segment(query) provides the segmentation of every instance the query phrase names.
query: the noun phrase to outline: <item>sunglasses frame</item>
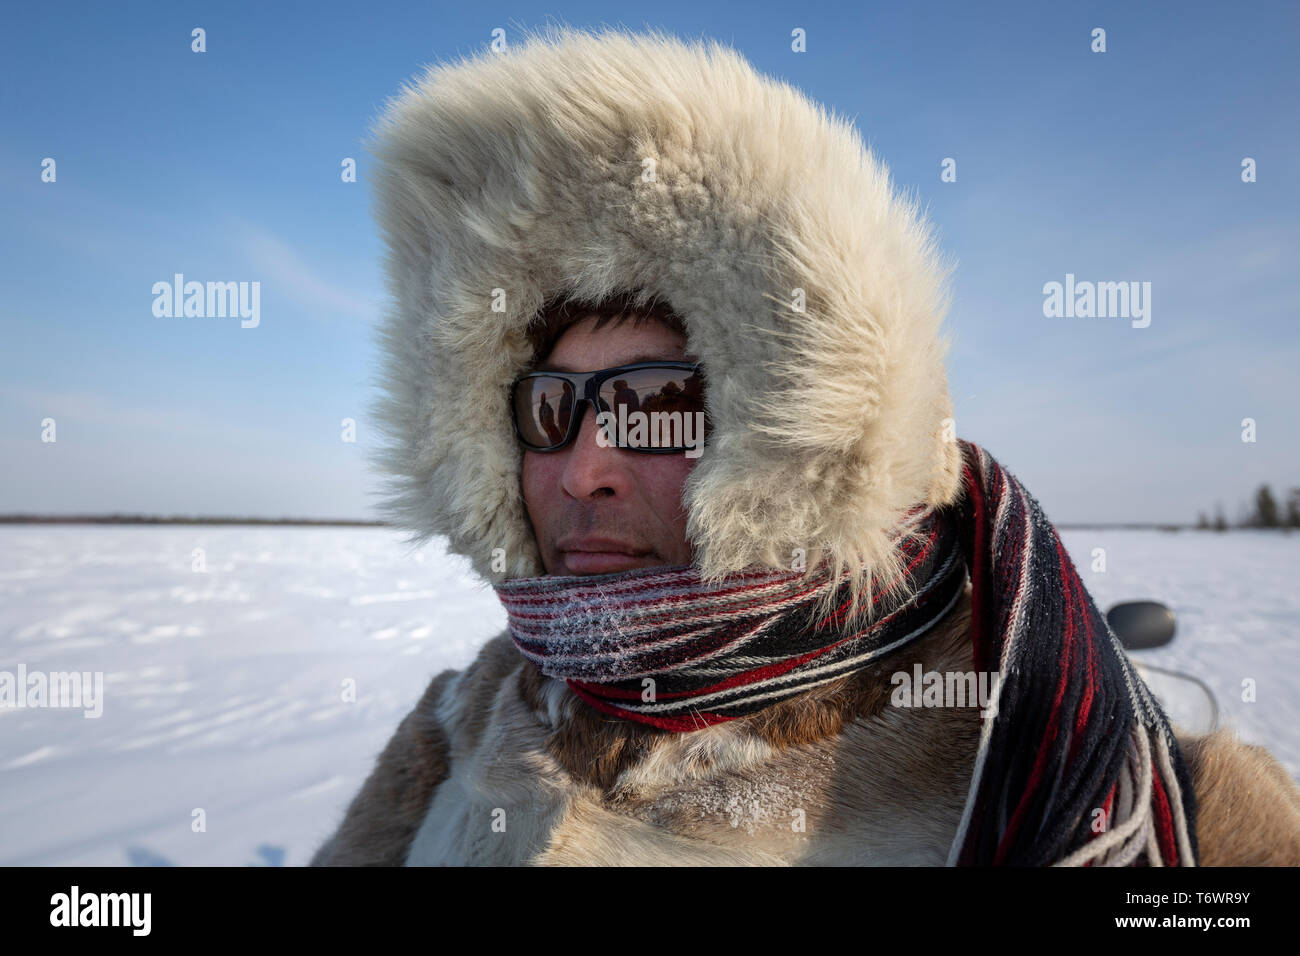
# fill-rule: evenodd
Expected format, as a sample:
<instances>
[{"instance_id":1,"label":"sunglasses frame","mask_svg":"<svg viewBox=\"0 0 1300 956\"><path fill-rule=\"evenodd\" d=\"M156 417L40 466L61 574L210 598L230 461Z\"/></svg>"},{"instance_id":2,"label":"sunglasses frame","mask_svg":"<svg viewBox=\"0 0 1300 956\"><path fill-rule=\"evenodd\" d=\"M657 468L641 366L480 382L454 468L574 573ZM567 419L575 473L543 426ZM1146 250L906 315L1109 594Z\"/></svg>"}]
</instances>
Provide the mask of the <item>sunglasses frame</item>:
<instances>
[{"instance_id":1,"label":"sunglasses frame","mask_svg":"<svg viewBox=\"0 0 1300 956\"><path fill-rule=\"evenodd\" d=\"M510 416L516 438L522 446L531 451L545 453L560 451L570 446L578 434L586 410L578 411L584 403L590 404L597 414L611 409L601 407L599 391L604 383L623 373L650 368L697 372L703 372L702 363L695 363L668 360L635 363L589 372L535 371L519 376L511 385L509 396ZM519 386L527 380L540 377L556 378L570 383L576 395L567 433L561 443L551 446L536 446L525 440L520 431L517 412L516 394ZM650 447L640 448L628 448L614 446L626 451L651 454L681 453L689 450L690 446L675 448Z\"/></svg>"}]
</instances>

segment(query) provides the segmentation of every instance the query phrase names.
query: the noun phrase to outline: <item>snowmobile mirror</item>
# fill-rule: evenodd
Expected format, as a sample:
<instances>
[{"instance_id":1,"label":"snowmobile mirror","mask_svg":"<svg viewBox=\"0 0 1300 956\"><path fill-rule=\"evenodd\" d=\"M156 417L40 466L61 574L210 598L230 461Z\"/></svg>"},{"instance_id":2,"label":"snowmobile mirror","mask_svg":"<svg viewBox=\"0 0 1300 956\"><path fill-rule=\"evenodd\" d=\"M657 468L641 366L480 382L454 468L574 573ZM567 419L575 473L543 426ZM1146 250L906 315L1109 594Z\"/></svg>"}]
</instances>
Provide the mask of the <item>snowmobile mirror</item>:
<instances>
[{"instance_id":1,"label":"snowmobile mirror","mask_svg":"<svg viewBox=\"0 0 1300 956\"><path fill-rule=\"evenodd\" d=\"M1173 639L1176 627L1175 616L1166 605L1153 601L1120 602L1106 612L1108 624L1126 650L1149 649L1165 645Z\"/></svg>"}]
</instances>

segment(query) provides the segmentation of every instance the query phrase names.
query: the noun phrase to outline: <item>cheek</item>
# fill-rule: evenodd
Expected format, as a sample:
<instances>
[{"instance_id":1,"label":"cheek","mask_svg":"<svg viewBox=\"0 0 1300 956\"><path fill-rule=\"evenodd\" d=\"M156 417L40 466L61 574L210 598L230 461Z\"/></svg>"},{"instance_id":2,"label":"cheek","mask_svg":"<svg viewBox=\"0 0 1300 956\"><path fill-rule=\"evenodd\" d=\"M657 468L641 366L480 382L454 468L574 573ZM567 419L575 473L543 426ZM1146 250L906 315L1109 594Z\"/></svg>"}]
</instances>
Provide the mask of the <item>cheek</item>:
<instances>
[{"instance_id":1,"label":"cheek","mask_svg":"<svg viewBox=\"0 0 1300 956\"><path fill-rule=\"evenodd\" d=\"M520 472L520 485L529 519L538 533L543 532L545 524L544 518L556 510L554 506L561 494L561 484L563 467L559 455L544 455L525 450Z\"/></svg>"},{"instance_id":2,"label":"cheek","mask_svg":"<svg viewBox=\"0 0 1300 956\"><path fill-rule=\"evenodd\" d=\"M536 460L537 456L525 449L520 472L520 485L529 519L536 526L534 516L541 513L542 498L541 493L544 486L540 476L538 464Z\"/></svg>"},{"instance_id":3,"label":"cheek","mask_svg":"<svg viewBox=\"0 0 1300 956\"><path fill-rule=\"evenodd\" d=\"M699 459L688 459L684 455L663 456L654 471L648 483L651 490L652 504L664 520L671 523L684 525L686 519L685 508L682 499L686 479Z\"/></svg>"}]
</instances>

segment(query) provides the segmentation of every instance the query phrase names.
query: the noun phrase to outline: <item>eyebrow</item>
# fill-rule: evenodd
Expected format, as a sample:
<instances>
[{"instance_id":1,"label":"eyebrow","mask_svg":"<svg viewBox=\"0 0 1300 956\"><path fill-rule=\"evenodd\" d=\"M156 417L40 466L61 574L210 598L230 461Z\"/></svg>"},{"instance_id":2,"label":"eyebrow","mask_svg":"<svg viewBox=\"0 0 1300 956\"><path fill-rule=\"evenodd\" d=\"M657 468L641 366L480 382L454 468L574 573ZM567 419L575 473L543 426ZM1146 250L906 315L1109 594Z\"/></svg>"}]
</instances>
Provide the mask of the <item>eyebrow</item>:
<instances>
[{"instance_id":1,"label":"eyebrow","mask_svg":"<svg viewBox=\"0 0 1300 956\"><path fill-rule=\"evenodd\" d=\"M610 368L647 362L690 362L684 358L667 358L660 354L639 354L617 364ZM544 362L537 365L532 371L537 372L561 372L572 373L578 371L561 364Z\"/></svg>"}]
</instances>

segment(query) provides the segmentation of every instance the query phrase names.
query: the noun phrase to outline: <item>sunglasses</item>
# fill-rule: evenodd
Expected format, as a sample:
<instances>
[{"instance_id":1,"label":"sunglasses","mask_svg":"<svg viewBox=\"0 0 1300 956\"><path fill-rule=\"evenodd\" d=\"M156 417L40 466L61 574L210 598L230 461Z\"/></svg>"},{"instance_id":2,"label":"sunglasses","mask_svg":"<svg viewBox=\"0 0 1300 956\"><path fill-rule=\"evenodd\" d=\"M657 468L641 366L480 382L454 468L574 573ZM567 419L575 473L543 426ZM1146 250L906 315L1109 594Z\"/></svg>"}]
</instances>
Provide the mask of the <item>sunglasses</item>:
<instances>
[{"instance_id":1,"label":"sunglasses","mask_svg":"<svg viewBox=\"0 0 1300 956\"><path fill-rule=\"evenodd\" d=\"M537 452L557 451L569 445L578 434L583 416L582 403L589 403L599 415L607 414L605 431L611 446L647 453L671 453L698 450L710 425L704 408L704 383L701 365L682 362L641 362L590 372L538 371L517 378L511 388L511 409L515 436L524 447Z\"/></svg>"}]
</instances>

